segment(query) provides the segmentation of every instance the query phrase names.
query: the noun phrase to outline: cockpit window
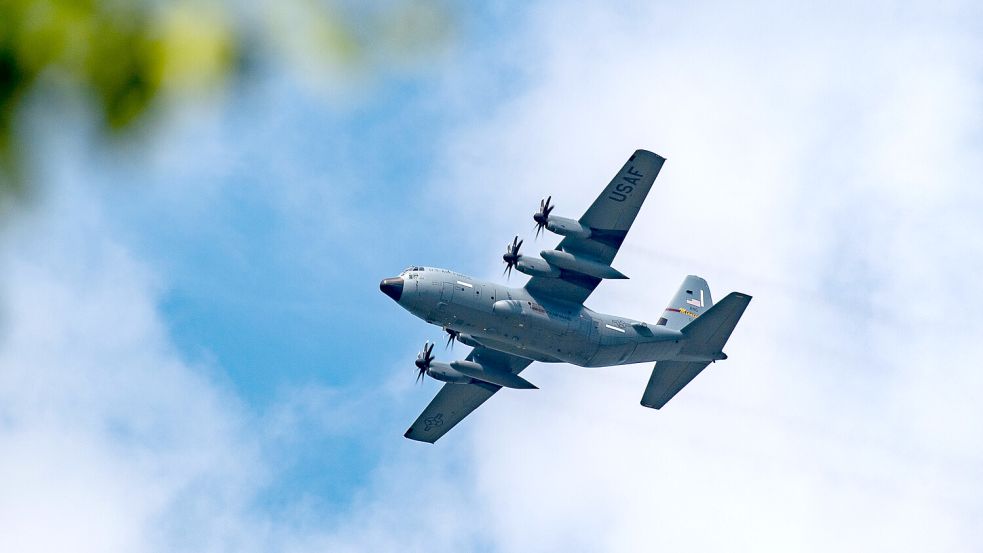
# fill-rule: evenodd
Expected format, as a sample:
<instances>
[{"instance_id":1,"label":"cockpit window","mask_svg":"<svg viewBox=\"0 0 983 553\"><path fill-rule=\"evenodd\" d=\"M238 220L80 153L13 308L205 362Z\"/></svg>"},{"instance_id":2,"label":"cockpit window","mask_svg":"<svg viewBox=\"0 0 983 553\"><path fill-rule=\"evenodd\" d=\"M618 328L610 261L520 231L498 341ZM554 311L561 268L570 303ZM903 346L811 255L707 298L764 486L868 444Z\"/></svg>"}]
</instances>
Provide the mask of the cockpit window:
<instances>
[{"instance_id":1,"label":"cockpit window","mask_svg":"<svg viewBox=\"0 0 983 553\"><path fill-rule=\"evenodd\" d=\"M412 266L405 269L404 270L401 274L402 275L415 271L423 271L424 269L423 267L417 266Z\"/></svg>"}]
</instances>

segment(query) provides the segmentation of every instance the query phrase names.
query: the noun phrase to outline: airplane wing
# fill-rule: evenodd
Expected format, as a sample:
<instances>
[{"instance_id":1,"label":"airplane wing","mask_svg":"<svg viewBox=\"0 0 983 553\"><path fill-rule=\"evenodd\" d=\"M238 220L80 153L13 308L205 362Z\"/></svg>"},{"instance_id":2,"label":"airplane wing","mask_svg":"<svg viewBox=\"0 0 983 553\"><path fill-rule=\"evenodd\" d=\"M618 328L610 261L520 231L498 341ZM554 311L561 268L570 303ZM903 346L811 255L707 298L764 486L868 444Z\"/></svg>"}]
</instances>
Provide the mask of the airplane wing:
<instances>
[{"instance_id":1,"label":"airplane wing","mask_svg":"<svg viewBox=\"0 0 983 553\"><path fill-rule=\"evenodd\" d=\"M578 256L610 265L620 248L664 162L665 158L646 150L637 150L578 221L592 231L588 238L564 237L556 249ZM583 303L600 282L599 278L570 271L561 271L559 278L541 277L532 277L526 285L526 289L534 296L543 296L573 303Z\"/></svg>"},{"instance_id":2,"label":"airplane wing","mask_svg":"<svg viewBox=\"0 0 983 553\"><path fill-rule=\"evenodd\" d=\"M416 441L433 443L498 391L501 387L497 385L476 380L469 384L445 383L439 392L403 436ZM487 348L479 347L473 349L466 359L482 365L518 374L530 364L531 360Z\"/></svg>"}]
</instances>

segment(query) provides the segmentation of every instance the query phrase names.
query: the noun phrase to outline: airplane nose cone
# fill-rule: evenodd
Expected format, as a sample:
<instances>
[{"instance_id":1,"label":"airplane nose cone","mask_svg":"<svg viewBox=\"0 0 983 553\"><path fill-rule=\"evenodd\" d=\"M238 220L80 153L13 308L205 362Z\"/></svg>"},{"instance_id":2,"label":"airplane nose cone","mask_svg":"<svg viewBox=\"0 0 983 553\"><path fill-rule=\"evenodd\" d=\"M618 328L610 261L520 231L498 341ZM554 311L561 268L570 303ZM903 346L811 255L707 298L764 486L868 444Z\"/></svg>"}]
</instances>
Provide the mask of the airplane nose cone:
<instances>
[{"instance_id":1,"label":"airplane nose cone","mask_svg":"<svg viewBox=\"0 0 983 553\"><path fill-rule=\"evenodd\" d=\"M388 278L383 280L380 284L381 291L394 300L398 302L400 299L403 291L404 281L400 276L395 278Z\"/></svg>"}]
</instances>

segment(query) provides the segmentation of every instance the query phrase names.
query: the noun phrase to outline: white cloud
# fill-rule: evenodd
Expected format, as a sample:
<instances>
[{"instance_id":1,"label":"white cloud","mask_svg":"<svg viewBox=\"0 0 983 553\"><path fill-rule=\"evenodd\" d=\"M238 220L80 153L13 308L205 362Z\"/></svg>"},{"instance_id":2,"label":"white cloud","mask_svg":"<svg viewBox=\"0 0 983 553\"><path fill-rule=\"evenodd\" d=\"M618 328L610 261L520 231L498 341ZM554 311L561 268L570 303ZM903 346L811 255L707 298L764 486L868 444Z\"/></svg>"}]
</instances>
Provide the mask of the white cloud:
<instances>
[{"instance_id":1,"label":"white cloud","mask_svg":"<svg viewBox=\"0 0 983 553\"><path fill-rule=\"evenodd\" d=\"M535 75L531 88L449 137L449 183L469 182L466 220L478 219L490 205L499 215L471 239L490 277L495 268L497 247L516 230L528 237L529 217L540 197L552 193L560 214L576 216L636 146L667 155L668 162L616 265L635 280L604 284L589 302L594 308L653 319L688 271L705 275L718 296L736 288L756 296L728 348L731 360L715 365L660 413L637 406L650 366L591 371L536 365L529 377L544 389L534 394L501 394L471 422L475 435L476 482L501 550L595 549L600 550L976 550L982 541L977 525L983 481L975 468L983 459L983 414L975 398L983 388L972 344L983 328L972 316L983 300L968 279L983 264L981 197L974 184L983 164L978 154L981 124L979 36L963 22L968 6L907 6L852 9L848 6L796 9L758 3L738 6L591 8L568 12L544 7L530 26L520 72Z\"/></svg>"},{"instance_id":2,"label":"white cloud","mask_svg":"<svg viewBox=\"0 0 983 553\"><path fill-rule=\"evenodd\" d=\"M159 548L173 542L207 545L207 539L233 539L211 531L207 537L181 534L162 535L160 529L170 524L189 531L196 516L213 520L216 530L230 514L240 512L263 475L256 444L244 433L245 412L200 370L186 366L170 346L154 305L158 291L152 276L113 238L97 209L76 189L62 190L41 216L29 217L3 237L3 269L4 329L0 351L0 475L0 549L14 551L88 550L95 551L136 551Z\"/></svg>"},{"instance_id":3,"label":"white cloud","mask_svg":"<svg viewBox=\"0 0 983 553\"><path fill-rule=\"evenodd\" d=\"M157 307L164 285L126 246L86 187L65 179L40 210L23 217L0 238L0 293L4 302L0 358L0 551L345 551L390 550L415 551L471 549L477 539L465 507L476 499L457 483L463 474L445 448L425 456L398 435L404 421L380 421L381 405L394 403L393 393L407 393L408 372L401 366L397 380L382 384L378 390L338 390L317 387L271 390L274 397L265 413L243 404L228 385L221 367L188 365L171 344ZM370 431L367 440L375 440L380 428L392 436L394 447L366 486L351 497L344 512L325 512L325 499L301 489L271 490L283 498L266 505L264 496L311 442L332 448L332 438ZM343 479L359 472L340 464Z\"/></svg>"}]
</instances>

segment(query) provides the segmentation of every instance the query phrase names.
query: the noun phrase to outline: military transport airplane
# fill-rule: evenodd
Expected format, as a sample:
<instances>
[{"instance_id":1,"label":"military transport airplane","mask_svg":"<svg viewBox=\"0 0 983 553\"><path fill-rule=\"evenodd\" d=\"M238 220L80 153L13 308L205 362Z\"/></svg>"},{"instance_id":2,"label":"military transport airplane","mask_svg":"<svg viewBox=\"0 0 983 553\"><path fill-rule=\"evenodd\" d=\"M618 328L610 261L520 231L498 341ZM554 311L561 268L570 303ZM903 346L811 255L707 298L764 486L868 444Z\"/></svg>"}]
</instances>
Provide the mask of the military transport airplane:
<instances>
[{"instance_id":1,"label":"military transport airplane","mask_svg":"<svg viewBox=\"0 0 983 553\"><path fill-rule=\"evenodd\" d=\"M465 359L448 363L434 362L433 344L427 343L415 362L420 380L425 375L446 383L404 435L409 439L433 443L503 387L519 389L537 388L518 374L534 361L569 363L584 367L600 367L645 362L656 362L640 402L643 406L660 409L710 363L727 358L722 349L752 297L735 291L714 305L705 279L688 275L656 324L598 313L583 304L601 280L629 278L610 266L666 159L647 150L637 150L579 220L552 215L551 197L543 200L534 218L537 236L544 229L564 237L556 248L532 257L518 253L523 243L518 237L508 244L503 259L510 276L513 268L532 277L519 289L477 279L446 269L415 266L381 282L380 289L406 310L429 323L443 327L448 334L448 346L457 341L474 348Z\"/></svg>"}]
</instances>

